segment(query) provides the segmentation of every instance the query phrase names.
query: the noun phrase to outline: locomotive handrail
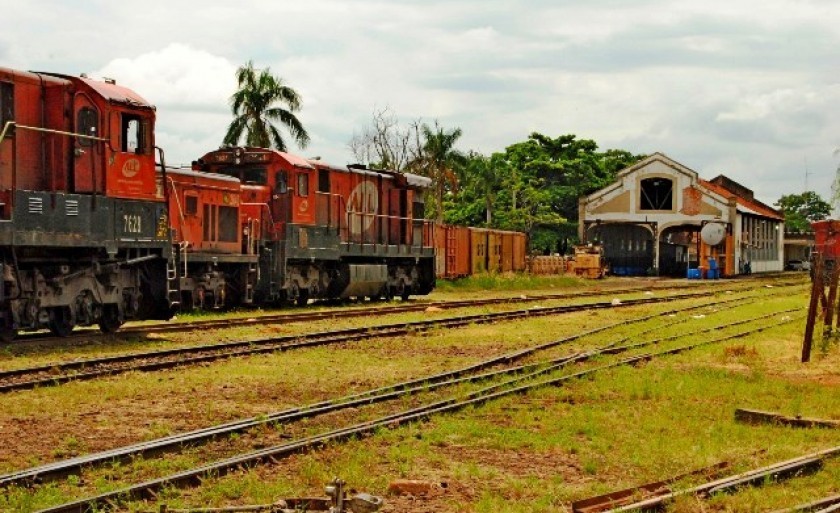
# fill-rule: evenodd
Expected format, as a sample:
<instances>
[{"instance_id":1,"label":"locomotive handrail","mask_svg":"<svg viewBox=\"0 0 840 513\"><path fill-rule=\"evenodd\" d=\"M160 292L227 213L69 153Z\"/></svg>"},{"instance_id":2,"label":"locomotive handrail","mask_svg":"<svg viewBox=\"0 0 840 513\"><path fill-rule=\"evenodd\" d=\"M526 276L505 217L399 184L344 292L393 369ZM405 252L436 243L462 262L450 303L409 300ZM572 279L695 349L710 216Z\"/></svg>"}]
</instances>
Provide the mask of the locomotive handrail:
<instances>
[{"instance_id":1,"label":"locomotive handrail","mask_svg":"<svg viewBox=\"0 0 840 513\"><path fill-rule=\"evenodd\" d=\"M244 203L240 203L240 206L254 206L265 207L266 211L267 211L270 230L272 233L276 233L275 222L272 215L270 206L266 203L246 202L242 202Z\"/></svg>"},{"instance_id":2,"label":"locomotive handrail","mask_svg":"<svg viewBox=\"0 0 840 513\"><path fill-rule=\"evenodd\" d=\"M351 210L346 211L348 221L347 222L348 229L351 233L349 235L356 235L349 230L351 223L351 216L357 216L361 220L368 216L376 218L400 221L405 221L409 223L421 223L425 231L429 226L433 231L433 220L400 216L398 216L357 211ZM413 238L410 238L408 244L400 243L399 245L424 248L425 237L424 236L419 245L413 243ZM369 229L360 229L358 235L361 240L360 244L366 244L366 233ZM390 244L390 230L388 233L388 241ZM433 241L433 233L432 231L430 240ZM376 239L372 244L376 244Z\"/></svg>"},{"instance_id":3,"label":"locomotive handrail","mask_svg":"<svg viewBox=\"0 0 840 513\"><path fill-rule=\"evenodd\" d=\"M30 126L17 124L15 121L7 121L4 126L3 130L0 133L0 143L2 143L12 125L13 126L18 129L22 129L68 136L104 142L109 142L108 138L99 137L58 130Z\"/></svg>"},{"instance_id":4,"label":"locomotive handrail","mask_svg":"<svg viewBox=\"0 0 840 513\"><path fill-rule=\"evenodd\" d=\"M342 195L334 193L319 191L315 191L316 198L319 196L326 196L327 202L327 227L333 227L332 202L329 200L336 199L336 219L337 223L336 230L336 234L340 234L341 224L341 218L338 214L341 210L341 204L345 201Z\"/></svg>"}]
</instances>

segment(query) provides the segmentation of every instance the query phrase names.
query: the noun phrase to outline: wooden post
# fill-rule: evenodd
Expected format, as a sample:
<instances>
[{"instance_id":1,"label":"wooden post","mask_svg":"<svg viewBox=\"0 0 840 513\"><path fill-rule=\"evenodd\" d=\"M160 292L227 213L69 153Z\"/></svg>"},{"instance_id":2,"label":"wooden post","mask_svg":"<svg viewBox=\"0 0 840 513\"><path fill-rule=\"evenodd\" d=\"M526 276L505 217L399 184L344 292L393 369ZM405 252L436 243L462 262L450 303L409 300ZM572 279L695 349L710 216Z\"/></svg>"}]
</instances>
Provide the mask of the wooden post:
<instances>
[{"instance_id":1,"label":"wooden post","mask_svg":"<svg viewBox=\"0 0 840 513\"><path fill-rule=\"evenodd\" d=\"M802 351L801 362L809 362L813 338L813 333L817 310L819 306L819 301L824 292L823 281L823 259L822 254L815 254L811 295L806 323L805 332Z\"/></svg>"},{"instance_id":2,"label":"wooden post","mask_svg":"<svg viewBox=\"0 0 840 513\"><path fill-rule=\"evenodd\" d=\"M823 337L826 338L832 334L832 328L835 311L835 305L837 297L838 279L840 276L840 265L836 265L838 262L833 262L836 264L832 267L829 284L829 290L825 312Z\"/></svg>"}]
</instances>

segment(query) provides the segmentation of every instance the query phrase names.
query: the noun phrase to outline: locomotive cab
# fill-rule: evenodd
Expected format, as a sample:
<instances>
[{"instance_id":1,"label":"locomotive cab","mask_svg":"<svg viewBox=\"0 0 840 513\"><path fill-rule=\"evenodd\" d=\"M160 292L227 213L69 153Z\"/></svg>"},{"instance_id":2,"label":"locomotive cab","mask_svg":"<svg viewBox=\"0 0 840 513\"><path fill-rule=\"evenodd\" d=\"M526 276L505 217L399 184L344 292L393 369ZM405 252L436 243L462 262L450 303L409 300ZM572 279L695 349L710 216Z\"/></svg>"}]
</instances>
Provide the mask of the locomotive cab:
<instances>
[{"instance_id":1,"label":"locomotive cab","mask_svg":"<svg viewBox=\"0 0 840 513\"><path fill-rule=\"evenodd\" d=\"M165 272L170 249L167 211L156 175L153 131L155 108L135 93L110 81L95 81L88 78L0 69L0 221L0 262L3 280L0 289L0 331L8 337L18 330L48 328L58 335L67 335L74 326L97 324L105 331L112 331L129 318L169 318L172 304Z\"/></svg>"}]
</instances>

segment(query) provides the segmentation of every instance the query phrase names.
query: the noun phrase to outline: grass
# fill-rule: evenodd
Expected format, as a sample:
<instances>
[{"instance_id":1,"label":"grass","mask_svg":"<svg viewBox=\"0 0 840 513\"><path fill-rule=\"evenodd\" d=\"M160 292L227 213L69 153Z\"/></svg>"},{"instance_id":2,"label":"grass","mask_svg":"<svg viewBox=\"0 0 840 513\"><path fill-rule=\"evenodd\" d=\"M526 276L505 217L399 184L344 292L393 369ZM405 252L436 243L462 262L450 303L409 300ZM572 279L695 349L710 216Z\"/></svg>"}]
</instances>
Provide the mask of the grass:
<instances>
[{"instance_id":1,"label":"grass","mask_svg":"<svg viewBox=\"0 0 840 513\"><path fill-rule=\"evenodd\" d=\"M526 291L538 289L575 288L592 288L605 282L589 280L568 276L537 276L533 275L508 273L504 274L490 273L451 280L438 280L436 288L440 293L474 291Z\"/></svg>"},{"instance_id":2,"label":"grass","mask_svg":"<svg viewBox=\"0 0 840 513\"><path fill-rule=\"evenodd\" d=\"M167 491L163 497L171 507L219 506L271 502L280 496L321 495L323 485L337 474L357 489L383 495L390 480L399 477L449 483L442 494L412 503L401 497L387 497L395 511L411 511L419 507L441 511L554 511L587 496L658 479L727 459L743 470L840 443L840 432L736 424L732 416L735 407L749 407L824 418L840 417L840 397L836 394L838 349L832 345L807 366L797 364L802 323L779 324L772 331L654 361L640 367L621 367L558 387L547 387L406 427L380 430L376 435L285 459L281 464L206 480L199 489ZM7 465L17 469L33 458L49 461L51 455L40 447L82 450L134 440L266 412L452 368L517 348L661 309L661 304L470 327L405 337L241 359L159 373L137 374L0 397L0 429L46 422L37 435L18 432L20 442L30 446ZM30 491L14 490L0 501L0 510L27 511L172 472L235 452L271 443L282 433L297 436L415 405L425 399L405 397L395 403L233 437L162 459L131 462ZM730 511L768 510L827 494L838 478L838 462L829 462L822 473L777 486L715 499L702 507ZM807 298L799 292L774 298L764 289L765 299L694 314L652 320L644 326L657 328L640 339L661 337L687 326L710 326L791 306L804 306ZM555 355L641 332L643 326L626 326L556 350ZM697 511L699 505L687 499L672 506L671 511ZM130 504L134 511L154 511L155 504ZM473 391L477 386L461 386L450 394ZM590 368L602 362L597 361L574 368ZM681 339L663 347L686 344Z\"/></svg>"}]
</instances>

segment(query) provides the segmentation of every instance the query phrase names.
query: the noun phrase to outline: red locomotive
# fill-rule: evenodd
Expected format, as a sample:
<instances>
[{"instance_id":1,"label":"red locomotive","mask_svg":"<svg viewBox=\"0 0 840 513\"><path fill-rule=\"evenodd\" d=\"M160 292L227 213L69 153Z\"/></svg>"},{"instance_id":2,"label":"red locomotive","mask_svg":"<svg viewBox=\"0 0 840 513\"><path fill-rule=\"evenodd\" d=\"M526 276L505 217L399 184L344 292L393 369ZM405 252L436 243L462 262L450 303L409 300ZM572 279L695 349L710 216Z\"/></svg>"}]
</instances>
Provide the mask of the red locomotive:
<instances>
[{"instance_id":1,"label":"red locomotive","mask_svg":"<svg viewBox=\"0 0 840 513\"><path fill-rule=\"evenodd\" d=\"M404 296L429 293L434 286L433 228L424 218L423 194L430 181L420 176L348 167L333 167L284 153L256 148L227 148L209 153L194 163L192 170L167 169L162 150L154 145L155 108L132 91L113 82L53 74L22 72L0 68L0 335L8 339L18 330L49 328L55 334L66 335L77 325L99 325L103 331L114 331L127 319L167 319L180 304L210 307L292 300L301 304L310 298Z\"/></svg>"}]
</instances>

